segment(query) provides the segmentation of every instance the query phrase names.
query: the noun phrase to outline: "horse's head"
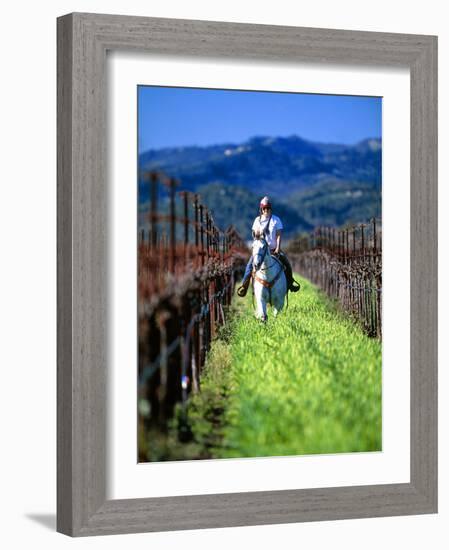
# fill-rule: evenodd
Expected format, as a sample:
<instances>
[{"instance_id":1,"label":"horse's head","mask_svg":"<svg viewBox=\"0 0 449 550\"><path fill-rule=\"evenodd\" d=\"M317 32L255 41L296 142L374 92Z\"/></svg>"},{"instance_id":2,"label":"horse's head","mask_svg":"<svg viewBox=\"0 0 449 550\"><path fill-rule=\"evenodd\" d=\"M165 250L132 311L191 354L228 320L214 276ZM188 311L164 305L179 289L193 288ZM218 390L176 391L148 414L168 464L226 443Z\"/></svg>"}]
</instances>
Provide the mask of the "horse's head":
<instances>
[{"instance_id":1,"label":"horse's head","mask_svg":"<svg viewBox=\"0 0 449 550\"><path fill-rule=\"evenodd\" d=\"M266 256L270 255L268 243L263 235L256 235L253 242L252 248L253 266L256 271L261 268Z\"/></svg>"}]
</instances>

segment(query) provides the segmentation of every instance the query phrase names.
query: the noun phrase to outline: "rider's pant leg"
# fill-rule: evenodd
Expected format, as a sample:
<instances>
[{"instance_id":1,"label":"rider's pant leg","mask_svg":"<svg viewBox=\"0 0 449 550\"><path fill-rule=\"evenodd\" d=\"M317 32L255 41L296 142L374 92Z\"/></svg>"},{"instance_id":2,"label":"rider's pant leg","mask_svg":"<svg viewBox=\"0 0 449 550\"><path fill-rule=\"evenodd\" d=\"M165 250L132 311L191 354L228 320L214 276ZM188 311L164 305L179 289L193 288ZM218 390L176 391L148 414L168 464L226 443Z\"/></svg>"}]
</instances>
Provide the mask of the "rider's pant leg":
<instances>
[{"instance_id":1,"label":"rider's pant leg","mask_svg":"<svg viewBox=\"0 0 449 550\"><path fill-rule=\"evenodd\" d=\"M287 288L290 288L293 278L292 267L285 253L281 252L279 256L280 260L281 260L285 267L285 273L287 281Z\"/></svg>"},{"instance_id":2,"label":"rider's pant leg","mask_svg":"<svg viewBox=\"0 0 449 550\"><path fill-rule=\"evenodd\" d=\"M253 262L252 255L249 260L245 269L244 277L243 278L243 282L245 282L250 277L253 267Z\"/></svg>"}]
</instances>

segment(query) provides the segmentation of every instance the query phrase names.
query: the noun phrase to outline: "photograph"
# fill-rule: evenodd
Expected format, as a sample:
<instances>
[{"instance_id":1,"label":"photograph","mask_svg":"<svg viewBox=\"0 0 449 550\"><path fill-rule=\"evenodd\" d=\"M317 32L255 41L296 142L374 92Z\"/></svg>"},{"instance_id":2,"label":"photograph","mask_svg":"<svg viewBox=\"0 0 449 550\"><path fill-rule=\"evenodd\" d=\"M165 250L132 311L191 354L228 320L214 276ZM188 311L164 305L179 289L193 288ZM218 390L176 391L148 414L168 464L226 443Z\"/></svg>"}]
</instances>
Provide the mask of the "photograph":
<instances>
[{"instance_id":1,"label":"photograph","mask_svg":"<svg viewBox=\"0 0 449 550\"><path fill-rule=\"evenodd\" d=\"M382 97L371 97L261 91L208 89L138 85L138 154L138 462L286 456L382 451Z\"/></svg>"}]
</instances>

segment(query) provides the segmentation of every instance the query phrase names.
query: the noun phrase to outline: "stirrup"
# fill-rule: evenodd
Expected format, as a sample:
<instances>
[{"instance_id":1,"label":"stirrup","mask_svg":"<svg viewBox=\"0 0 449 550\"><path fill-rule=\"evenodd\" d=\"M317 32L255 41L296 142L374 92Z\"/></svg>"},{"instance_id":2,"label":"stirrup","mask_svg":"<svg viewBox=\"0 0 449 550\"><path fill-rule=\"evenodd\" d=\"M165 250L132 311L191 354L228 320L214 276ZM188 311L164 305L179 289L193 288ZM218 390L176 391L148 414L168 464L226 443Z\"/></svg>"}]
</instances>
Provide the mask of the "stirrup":
<instances>
[{"instance_id":1,"label":"stirrup","mask_svg":"<svg viewBox=\"0 0 449 550\"><path fill-rule=\"evenodd\" d=\"M237 293L239 297L245 297L247 293L248 287L249 286L242 285L237 289Z\"/></svg>"},{"instance_id":2,"label":"stirrup","mask_svg":"<svg viewBox=\"0 0 449 550\"><path fill-rule=\"evenodd\" d=\"M293 279L289 287L289 290L294 293L299 291L300 289L301 288L299 283L298 283L294 280Z\"/></svg>"}]
</instances>

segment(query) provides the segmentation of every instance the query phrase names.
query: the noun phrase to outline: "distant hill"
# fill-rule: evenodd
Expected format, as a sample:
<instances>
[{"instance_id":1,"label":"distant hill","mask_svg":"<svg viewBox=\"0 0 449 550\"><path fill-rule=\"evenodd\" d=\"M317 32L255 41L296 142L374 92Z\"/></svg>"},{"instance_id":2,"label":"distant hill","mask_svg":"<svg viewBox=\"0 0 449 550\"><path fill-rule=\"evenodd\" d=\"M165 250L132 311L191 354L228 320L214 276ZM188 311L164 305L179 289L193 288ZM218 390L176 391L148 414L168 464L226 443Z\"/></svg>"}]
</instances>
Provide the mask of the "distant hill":
<instances>
[{"instance_id":1,"label":"distant hill","mask_svg":"<svg viewBox=\"0 0 449 550\"><path fill-rule=\"evenodd\" d=\"M315 227L322 225L338 227L346 225L350 225L369 220L374 217L381 218L381 189L378 184L367 182L344 182L333 180L320 182L309 188L293 194L288 198L288 205L308 224Z\"/></svg>"},{"instance_id":2,"label":"distant hill","mask_svg":"<svg viewBox=\"0 0 449 550\"><path fill-rule=\"evenodd\" d=\"M224 227L232 223L242 231L249 231L257 210L258 202L263 195L268 194L274 202L275 210L284 220L287 234L308 230L314 226L323 224L340 225L362 221L374 215L379 216L381 205L381 179L382 147L381 140L377 138L367 139L353 146L311 142L296 136L286 138L259 136L240 144L224 144L205 147L181 147L147 151L139 156L139 168L141 173L147 170L160 170L180 180L183 189L200 193L204 201L212 211L217 224ZM139 188L139 199L142 204L148 200L148 186L141 181Z\"/></svg>"},{"instance_id":3,"label":"distant hill","mask_svg":"<svg viewBox=\"0 0 449 550\"><path fill-rule=\"evenodd\" d=\"M217 183L213 183L198 188L203 202L213 213L215 223L221 228L225 228L231 224L234 225L242 237L246 240L251 238L251 229L254 219L258 214L258 205L260 201L260 196L244 188L236 186L227 186ZM284 203L278 202L275 206L275 212L281 219L285 227L284 233L287 238L293 236L299 232L309 231L313 228L313 224L309 223L305 218L301 216L297 210Z\"/></svg>"}]
</instances>

